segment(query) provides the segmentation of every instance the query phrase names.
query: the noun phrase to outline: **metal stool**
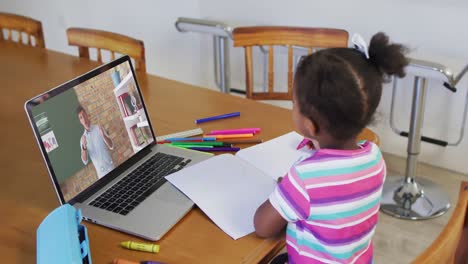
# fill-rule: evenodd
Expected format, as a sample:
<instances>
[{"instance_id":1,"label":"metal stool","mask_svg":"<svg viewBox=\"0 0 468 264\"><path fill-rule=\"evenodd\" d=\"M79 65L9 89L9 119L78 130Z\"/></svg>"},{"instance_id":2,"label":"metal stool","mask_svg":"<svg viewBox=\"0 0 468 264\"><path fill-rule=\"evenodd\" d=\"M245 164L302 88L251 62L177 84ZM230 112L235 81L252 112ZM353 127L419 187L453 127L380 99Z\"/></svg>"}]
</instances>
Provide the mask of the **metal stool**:
<instances>
[{"instance_id":1,"label":"metal stool","mask_svg":"<svg viewBox=\"0 0 468 264\"><path fill-rule=\"evenodd\" d=\"M459 139L455 142L451 143L437 139L426 137L421 135L421 131L424 114L426 83L427 78L439 79L444 81L444 86L453 92L457 92L455 86L468 70L468 64L455 79L451 71L442 65L431 62L411 59L407 70L414 73L414 88L412 102L411 119L409 128L409 132L400 131L394 126L393 117L393 113L395 97L395 91L397 83L395 78L392 97L390 119L390 124L394 132L402 136L408 136L407 156L405 176L396 180L390 180L387 178L383 188L381 207L383 212L396 217L405 219L418 220L434 218L443 214L449 209L450 205L448 196L442 189L432 182L426 179L415 179L417 167L417 159L420 152L420 143L423 141L442 146L456 146L461 142L463 135L468 105L467 106L468 92L466 94L464 111Z\"/></svg>"}]
</instances>

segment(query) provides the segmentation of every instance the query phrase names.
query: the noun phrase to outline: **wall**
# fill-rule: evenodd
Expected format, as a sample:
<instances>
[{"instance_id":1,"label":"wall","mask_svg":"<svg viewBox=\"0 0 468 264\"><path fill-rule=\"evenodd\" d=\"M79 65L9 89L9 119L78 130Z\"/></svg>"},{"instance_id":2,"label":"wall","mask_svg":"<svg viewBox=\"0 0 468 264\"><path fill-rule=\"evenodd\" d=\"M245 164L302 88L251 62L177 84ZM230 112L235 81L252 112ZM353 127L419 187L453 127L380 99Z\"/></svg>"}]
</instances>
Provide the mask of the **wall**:
<instances>
[{"instance_id":1,"label":"wall","mask_svg":"<svg viewBox=\"0 0 468 264\"><path fill-rule=\"evenodd\" d=\"M468 9L468 2L459 0L448 0L444 1L426 0L405 1L401 0L319 1L293 0L287 2L280 0L247 1L183 0L173 2L158 0L144 0L133 3L121 0L81 1L64 1L54 0L34 1L18 0L14 1L0 0L0 10L35 17L43 22L47 48L70 53L77 54L76 49L68 47L64 30L70 26L93 27L125 34L145 41L148 72L184 82L215 89L213 78L212 37L191 33L180 33L175 30L174 23L179 16L219 20L235 26L242 25L281 25L343 28L351 33L358 32L367 40L378 31L384 31L396 42L404 43L412 49L411 56L435 61L447 65L457 73L464 63L468 63L468 50L464 44L468 42L468 35L464 34ZM427 97L425 122L423 131L425 135L454 141L457 137L462 111L464 97L468 81L466 76L459 86L461 91L456 94L450 93L437 82L430 82ZM468 141L464 140L458 147L443 148L424 143L419 160L468 174L468 163L464 162L464 151L468 146ZM391 89L387 85L378 111L376 124L371 127L382 137L382 147L384 151L406 157L406 138L399 137L391 131L388 120L391 94ZM399 128L407 130L411 100L412 76L402 80L397 96L396 122ZM233 87L244 88L243 50L231 48L231 82Z\"/></svg>"},{"instance_id":2,"label":"wall","mask_svg":"<svg viewBox=\"0 0 468 264\"><path fill-rule=\"evenodd\" d=\"M77 48L68 46L65 30L70 27L89 27L124 34L144 41L146 51L147 71L154 74L188 83L200 83L201 78L199 72L193 69L199 68L200 60L200 55L198 51L200 47L199 37L195 35L190 36L181 34L173 27L178 16L199 17L199 6L198 1L186 0L171 1L153 0L126 1L122 0L101 0L97 1L87 0L70 0L66 1L54 0L31 1L27 0L0 0L0 11L14 13L29 16L41 21L44 31L46 48L71 54L78 54Z\"/></svg>"},{"instance_id":3,"label":"wall","mask_svg":"<svg viewBox=\"0 0 468 264\"><path fill-rule=\"evenodd\" d=\"M392 41L403 43L411 49L410 57L434 61L446 65L457 74L468 61L468 50L464 43L468 43L468 35L463 33L467 24L468 2L456 0L446 1L424 1L380 0L340 1L336 0L318 1L293 0L286 2L280 0L258 1L241 0L232 2L209 0L201 0L201 17L225 22L232 26L263 25L277 25L343 28L351 33L358 32L368 41L375 32L384 31L389 35ZM454 94L443 88L440 82L429 80L423 131L424 135L455 142L458 137L462 116L464 99L468 84L468 75L458 85L460 91ZM387 152L406 157L407 139L396 135L390 128L389 121L391 94L391 84L385 86L381 104L376 115L376 122L371 126L378 134L382 140L382 149ZM465 151L468 147L468 141L466 138L459 146L444 148L422 142L420 160L435 165L468 174L468 165L465 161ZM395 118L398 129L407 131L410 118L413 76L409 76L398 83ZM245 79L243 50L239 48L231 48L230 56L231 64L231 86L243 88ZM214 87L211 75L212 67L211 51L202 48L201 52L211 59L206 60L205 74L210 77L208 85ZM202 46L212 47L211 39L205 37L202 41Z\"/></svg>"}]
</instances>

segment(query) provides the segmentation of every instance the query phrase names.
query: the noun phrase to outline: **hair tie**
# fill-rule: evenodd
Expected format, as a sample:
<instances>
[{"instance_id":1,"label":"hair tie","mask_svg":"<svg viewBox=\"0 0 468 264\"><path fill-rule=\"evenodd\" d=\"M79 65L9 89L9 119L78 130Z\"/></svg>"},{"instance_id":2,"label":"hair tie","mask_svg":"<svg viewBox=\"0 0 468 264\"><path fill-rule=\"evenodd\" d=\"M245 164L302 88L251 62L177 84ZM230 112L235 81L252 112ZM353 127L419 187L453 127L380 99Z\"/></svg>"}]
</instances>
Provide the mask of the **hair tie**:
<instances>
[{"instance_id":1,"label":"hair tie","mask_svg":"<svg viewBox=\"0 0 468 264\"><path fill-rule=\"evenodd\" d=\"M366 59L369 59L369 56L367 44L363 38L362 37L362 36L356 33L354 33L351 39L351 41L353 44L355 49L362 53L364 56L365 54Z\"/></svg>"}]
</instances>

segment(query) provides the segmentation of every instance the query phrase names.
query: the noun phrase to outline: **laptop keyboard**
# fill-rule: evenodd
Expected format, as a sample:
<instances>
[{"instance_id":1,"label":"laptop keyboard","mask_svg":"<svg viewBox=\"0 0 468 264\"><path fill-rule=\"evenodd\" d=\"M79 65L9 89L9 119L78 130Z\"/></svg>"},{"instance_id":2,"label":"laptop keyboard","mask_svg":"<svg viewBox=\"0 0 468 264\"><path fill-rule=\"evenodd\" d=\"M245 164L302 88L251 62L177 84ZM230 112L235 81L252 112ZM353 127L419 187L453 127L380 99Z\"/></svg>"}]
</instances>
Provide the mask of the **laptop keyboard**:
<instances>
[{"instance_id":1,"label":"laptop keyboard","mask_svg":"<svg viewBox=\"0 0 468 264\"><path fill-rule=\"evenodd\" d=\"M166 182L165 176L177 171L186 166L191 160L171 155L161 153L157 153L154 156L142 164L127 176L123 178L91 202L90 205L123 215L127 215L131 211L162 185Z\"/></svg>"}]
</instances>

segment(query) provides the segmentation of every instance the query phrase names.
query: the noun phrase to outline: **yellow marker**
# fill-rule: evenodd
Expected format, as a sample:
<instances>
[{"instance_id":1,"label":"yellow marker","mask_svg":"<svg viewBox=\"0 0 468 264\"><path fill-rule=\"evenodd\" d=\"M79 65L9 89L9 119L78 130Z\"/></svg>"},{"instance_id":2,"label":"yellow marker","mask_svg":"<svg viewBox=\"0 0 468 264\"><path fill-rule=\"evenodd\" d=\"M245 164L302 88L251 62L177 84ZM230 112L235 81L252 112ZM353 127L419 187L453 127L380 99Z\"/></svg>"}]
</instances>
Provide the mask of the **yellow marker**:
<instances>
[{"instance_id":1,"label":"yellow marker","mask_svg":"<svg viewBox=\"0 0 468 264\"><path fill-rule=\"evenodd\" d=\"M160 246L156 244L141 243L132 241L123 241L125 242L121 242L120 245L125 248L135 250L149 252L154 253L158 253L160 249Z\"/></svg>"}]
</instances>

